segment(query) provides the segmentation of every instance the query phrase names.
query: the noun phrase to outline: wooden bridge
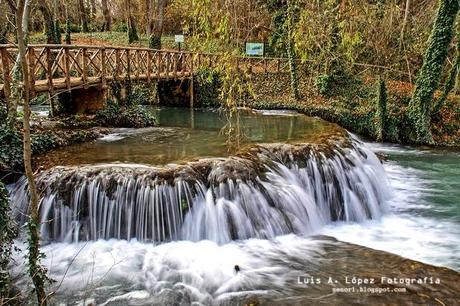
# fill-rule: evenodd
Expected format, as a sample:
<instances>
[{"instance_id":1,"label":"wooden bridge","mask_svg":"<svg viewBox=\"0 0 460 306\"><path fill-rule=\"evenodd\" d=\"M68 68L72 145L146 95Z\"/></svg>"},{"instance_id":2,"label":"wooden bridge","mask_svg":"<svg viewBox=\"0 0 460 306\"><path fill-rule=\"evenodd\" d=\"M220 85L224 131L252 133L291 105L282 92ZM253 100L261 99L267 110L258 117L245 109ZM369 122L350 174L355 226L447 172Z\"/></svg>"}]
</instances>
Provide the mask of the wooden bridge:
<instances>
[{"instance_id":1,"label":"wooden bridge","mask_svg":"<svg viewBox=\"0 0 460 306\"><path fill-rule=\"evenodd\" d=\"M107 84L113 81L142 80L149 82L153 80L173 80L190 78L198 68L213 68L218 62L218 55L142 48L106 46L68 45L28 45L26 57L30 76L28 80L32 96L38 93L47 92L51 94L81 88L85 89L97 86L103 89L107 88ZM7 101L11 97L13 75L18 53L17 47L13 45L0 45L0 90ZM241 69L263 72L280 72L288 70L288 63L286 59L280 58L258 58L236 57L235 64Z\"/></svg>"}]
</instances>

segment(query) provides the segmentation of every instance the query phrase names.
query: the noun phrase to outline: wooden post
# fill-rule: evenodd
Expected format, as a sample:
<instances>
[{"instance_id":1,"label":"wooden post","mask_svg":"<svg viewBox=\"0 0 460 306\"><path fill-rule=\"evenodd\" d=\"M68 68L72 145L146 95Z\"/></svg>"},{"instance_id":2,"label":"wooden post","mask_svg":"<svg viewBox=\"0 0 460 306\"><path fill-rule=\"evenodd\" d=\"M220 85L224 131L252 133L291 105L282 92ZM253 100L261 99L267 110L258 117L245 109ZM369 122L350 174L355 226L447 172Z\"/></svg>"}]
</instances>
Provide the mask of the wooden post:
<instances>
[{"instance_id":1,"label":"wooden post","mask_svg":"<svg viewBox=\"0 0 460 306\"><path fill-rule=\"evenodd\" d=\"M174 80L177 80L177 73L178 65L178 61L181 55L181 53L174 53L174 65L173 69Z\"/></svg>"},{"instance_id":2,"label":"wooden post","mask_svg":"<svg viewBox=\"0 0 460 306\"><path fill-rule=\"evenodd\" d=\"M150 76L152 64L151 52L153 51L148 50L147 53L147 69L146 73L147 79L147 83L150 84L151 80L151 74Z\"/></svg>"},{"instance_id":3,"label":"wooden post","mask_svg":"<svg viewBox=\"0 0 460 306\"><path fill-rule=\"evenodd\" d=\"M160 79L160 77L162 69L162 61L161 59L162 55L161 51L157 51L156 53L157 59L157 79Z\"/></svg>"},{"instance_id":4,"label":"wooden post","mask_svg":"<svg viewBox=\"0 0 460 306\"><path fill-rule=\"evenodd\" d=\"M29 86L30 92L30 98L31 98L35 97L35 52L33 47L28 47L28 58L29 72L30 88Z\"/></svg>"},{"instance_id":5,"label":"wooden post","mask_svg":"<svg viewBox=\"0 0 460 306\"><path fill-rule=\"evenodd\" d=\"M70 73L70 53L69 48L65 48L64 51L64 61L65 68L64 66L65 72L65 80L67 89L69 92L71 88Z\"/></svg>"},{"instance_id":6,"label":"wooden post","mask_svg":"<svg viewBox=\"0 0 460 306\"><path fill-rule=\"evenodd\" d=\"M88 88L88 60L87 56L88 56L87 50L86 48L82 48L82 76L83 88L86 89Z\"/></svg>"},{"instance_id":7,"label":"wooden post","mask_svg":"<svg viewBox=\"0 0 460 306\"><path fill-rule=\"evenodd\" d=\"M116 65L115 71L116 69L115 75L115 79L117 79L118 81L120 74L120 51L119 49L115 49L115 67Z\"/></svg>"},{"instance_id":8,"label":"wooden post","mask_svg":"<svg viewBox=\"0 0 460 306\"><path fill-rule=\"evenodd\" d=\"M166 57L166 68L165 72L166 76L166 80L169 80L170 60L171 53L167 52L169 53L165 53Z\"/></svg>"},{"instance_id":9,"label":"wooden post","mask_svg":"<svg viewBox=\"0 0 460 306\"><path fill-rule=\"evenodd\" d=\"M107 75L107 60L106 51L104 47L101 50L101 88L103 92L104 105L106 105L107 101L107 94L108 96L106 73Z\"/></svg>"},{"instance_id":10,"label":"wooden post","mask_svg":"<svg viewBox=\"0 0 460 306\"><path fill-rule=\"evenodd\" d=\"M106 56L106 52L105 48L102 48L101 51L101 79L102 89L104 89L104 91L107 87L107 82L106 78L107 70L106 62L107 60Z\"/></svg>"},{"instance_id":11,"label":"wooden post","mask_svg":"<svg viewBox=\"0 0 460 306\"><path fill-rule=\"evenodd\" d=\"M127 62L126 60L127 66L127 70L126 79L130 79L131 68L130 61L130 51L129 49L125 49L126 53Z\"/></svg>"},{"instance_id":12,"label":"wooden post","mask_svg":"<svg viewBox=\"0 0 460 306\"><path fill-rule=\"evenodd\" d=\"M49 47L45 47L46 49L47 69L46 73L48 82L47 83L48 91L48 95L50 106L50 116L53 117L54 115L54 96L53 98L54 92L53 84L52 65L52 61L53 61L51 53L51 48Z\"/></svg>"},{"instance_id":13,"label":"wooden post","mask_svg":"<svg viewBox=\"0 0 460 306\"><path fill-rule=\"evenodd\" d=\"M141 66L140 66L141 64L139 52L140 52L139 49L136 49L135 51L135 55L137 63L136 72L135 70L136 79L139 80L139 78Z\"/></svg>"},{"instance_id":14,"label":"wooden post","mask_svg":"<svg viewBox=\"0 0 460 306\"><path fill-rule=\"evenodd\" d=\"M10 71L9 60L8 52L6 48L7 47L1 47L1 51L3 71L4 86L3 89L4 93L5 101L9 108L10 105L11 89Z\"/></svg>"}]
</instances>

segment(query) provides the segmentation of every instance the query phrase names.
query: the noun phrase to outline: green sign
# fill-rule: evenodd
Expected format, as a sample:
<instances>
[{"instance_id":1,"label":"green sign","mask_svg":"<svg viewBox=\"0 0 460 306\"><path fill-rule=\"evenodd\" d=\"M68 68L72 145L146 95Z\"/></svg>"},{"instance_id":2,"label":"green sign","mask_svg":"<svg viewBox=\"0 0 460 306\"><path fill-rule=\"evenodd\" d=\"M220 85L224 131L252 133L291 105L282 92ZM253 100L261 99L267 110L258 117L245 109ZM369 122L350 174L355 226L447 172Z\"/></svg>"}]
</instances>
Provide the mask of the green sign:
<instances>
[{"instance_id":1,"label":"green sign","mask_svg":"<svg viewBox=\"0 0 460 306\"><path fill-rule=\"evenodd\" d=\"M251 43L247 42L246 45L246 54L252 56L263 56L264 54L264 43Z\"/></svg>"}]
</instances>

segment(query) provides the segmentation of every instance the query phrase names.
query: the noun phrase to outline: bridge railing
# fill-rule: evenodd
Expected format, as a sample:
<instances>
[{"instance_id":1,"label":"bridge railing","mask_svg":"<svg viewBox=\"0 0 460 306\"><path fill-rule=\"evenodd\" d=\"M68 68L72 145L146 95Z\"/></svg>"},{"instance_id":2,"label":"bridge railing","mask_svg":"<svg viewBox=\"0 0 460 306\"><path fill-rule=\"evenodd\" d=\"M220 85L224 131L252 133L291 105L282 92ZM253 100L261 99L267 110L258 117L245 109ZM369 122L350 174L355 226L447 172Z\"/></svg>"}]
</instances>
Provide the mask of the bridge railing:
<instances>
[{"instance_id":1,"label":"bridge railing","mask_svg":"<svg viewBox=\"0 0 460 306\"><path fill-rule=\"evenodd\" d=\"M109 82L128 80L174 79L189 78L198 68L215 68L219 61L220 55L214 54L183 52L167 50L157 50L146 48L107 46L35 44L27 47L26 59L29 70L29 83L32 96L38 92L49 92L69 90L80 87L84 88L97 85L105 88ZM272 73L289 71L288 61L284 58L269 58L235 57L234 61L238 69L255 73ZM0 45L0 88L5 98L9 98L11 91L11 83L13 79L14 68L17 62L18 50L16 45ZM22 86L22 82L19 82L18 86Z\"/></svg>"}]
</instances>

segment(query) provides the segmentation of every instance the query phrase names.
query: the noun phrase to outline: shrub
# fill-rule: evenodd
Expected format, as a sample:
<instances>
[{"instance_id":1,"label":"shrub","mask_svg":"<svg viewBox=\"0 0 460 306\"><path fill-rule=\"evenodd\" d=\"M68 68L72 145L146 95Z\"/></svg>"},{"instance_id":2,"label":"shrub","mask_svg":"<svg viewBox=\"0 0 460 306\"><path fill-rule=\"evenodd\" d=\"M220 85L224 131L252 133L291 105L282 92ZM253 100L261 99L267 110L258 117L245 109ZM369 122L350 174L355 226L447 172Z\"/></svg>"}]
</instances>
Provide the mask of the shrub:
<instances>
[{"instance_id":1,"label":"shrub","mask_svg":"<svg viewBox=\"0 0 460 306\"><path fill-rule=\"evenodd\" d=\"M105 109L101 110L96 113L96 119L101 126L116 127L129 127L140 128L144 127L153 126L156 124L156 120L152 113L151 113L146 109L141 106L137 105L121 106L113 102L109 101Z\"/></svg>"}]
</instances>

